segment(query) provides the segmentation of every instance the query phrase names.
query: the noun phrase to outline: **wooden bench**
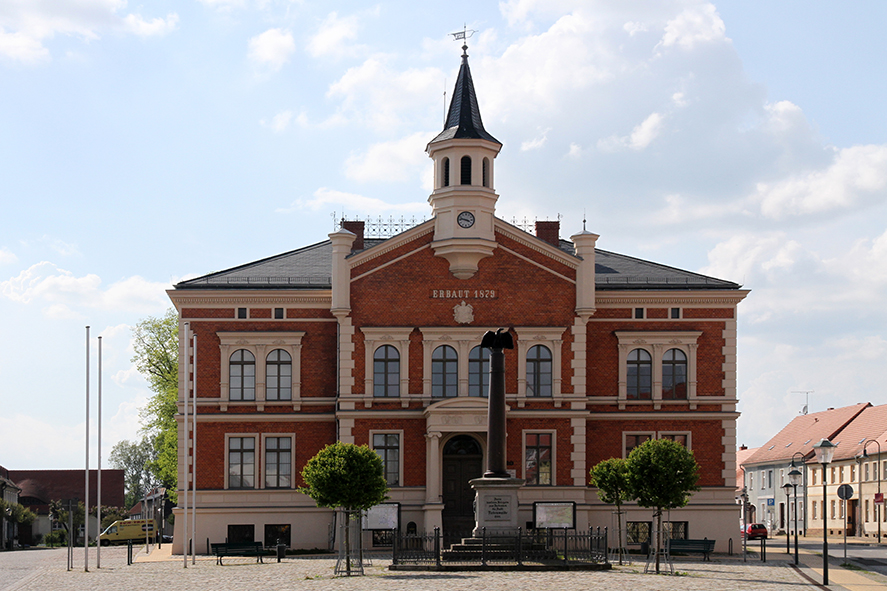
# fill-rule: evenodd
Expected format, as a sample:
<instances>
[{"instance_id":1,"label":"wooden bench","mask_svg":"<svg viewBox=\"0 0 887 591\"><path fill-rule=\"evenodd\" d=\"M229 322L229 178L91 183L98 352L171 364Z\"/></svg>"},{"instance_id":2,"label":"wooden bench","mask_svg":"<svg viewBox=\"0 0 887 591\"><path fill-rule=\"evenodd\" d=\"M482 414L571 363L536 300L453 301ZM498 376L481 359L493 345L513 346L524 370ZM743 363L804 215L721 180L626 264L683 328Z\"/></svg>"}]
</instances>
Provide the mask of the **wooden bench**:
<instances>
[{"instance_id":1,"label":"wooden bench","mask_svg":"<svg viewBox=\"0 0 887 591\"><path fill-rule=\"evenodd\" d=\"M258 563L263 563L264 548L261 542L245 542L241 543L211 543L211 550L212 554L217 557L217 564L223 565L222 560L223 556L256 556Z\"/></svg>"},{"instance_id":2,"label":"wooden bench","mask_svg":"<svg viewBox=\"0 0 887 591\"><path fill-rule=\"evenodd\" d=\"M669 556L672 552L695 553L702 553L705 561L710 561L709 554L713 552L715 544L715 540L706 539L671 539L667 541Z\"/></svg>"}]
</instances>

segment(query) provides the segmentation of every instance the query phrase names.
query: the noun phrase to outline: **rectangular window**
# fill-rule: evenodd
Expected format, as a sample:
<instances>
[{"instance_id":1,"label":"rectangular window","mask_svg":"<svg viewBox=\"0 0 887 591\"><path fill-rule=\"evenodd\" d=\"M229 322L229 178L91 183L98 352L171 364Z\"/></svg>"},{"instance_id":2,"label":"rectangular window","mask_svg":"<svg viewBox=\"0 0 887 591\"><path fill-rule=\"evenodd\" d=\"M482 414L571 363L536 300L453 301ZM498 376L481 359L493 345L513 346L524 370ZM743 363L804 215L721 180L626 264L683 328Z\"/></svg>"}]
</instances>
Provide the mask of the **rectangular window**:
<instances>
[{"instance_id":1,"label":"rectangular window","mask_svg":"<svg viewBox=\"0 0 887 591\"><path fill-rule=\"evenodd\" d=\"M643 319L644 317L644 308L635 308L634 313L634 318L637 319Z\"/></svg>"},{"instance_id":2,"label":"rectangular window","mask_svg":"<svg viewBox=\"0 0 887 591\"><path fill-rule=\"evenodd\" d=\"M651 522L645 521L627 521L626 526L627 530L626 543L630 545L639 545L650 541Z\"/></svg>"},{"instance_id":3,"label":"rectangular window","mask_svg":"<svg viewBox=\"0 0 887 591\"><path fill-rule=\"evenodd\" d=\"M677 442L685 447L688 447L688 439L689 435L685 433L667 433L663 434L660 434L660 439L665 439Z\"/></svg>"},{"instance_id":4,"label":"rectangular window","mask_svg":"<svg viewBox=\"0 0 887 591\"><path fill-rule=\"evenodd\" d=\"M754 488L754 476L753 472L748 474L749 478L748 486L749 490Z\"/></svg>"},{"instance_id":5,"label":"rectangular window","mask_svg":"<svg viewBox=\"0 0 887 591\"><path fill-rule=\"evenodd\" d=\"M836 483L836 467L832 466L831 469L831 482L832 484Z\"/></svg>"},{"instance_id":6,"label":"rectangular window","mask_svg":"<svg viewBox=\"0 0 887 591\"><path fill-rule=\"evenodd\" d=\"M243 307L239 307L241 308L237 308L237 318L240 319L246 319L247 317L247 308Z\"/></svg>"},{"instance_id":7,"label":"rectangular window","mask_svg":"<svg viewBox=\"0 0 887 591\"><path fill-rule=\"evenodd\" d=\"M678 522L663 522L663 529L665 533L666 539L689 539L688 534L688 521L680 521Z\"/></svg>"},{"instance_id":8,"label":"rectangular window","mask_svg":"<svg viewBox=\"0 0 887 591\"><path fill-rule=\"evenodd\" d=\"M228 488L255 488L255 437L229 437L228 442Z\"/></svg>"},{"instance_id":9,"label":"rectangular window","mask_svg":"<svg viewBox=\"0 0 887 591\"><path fill-rule=\"evenodd\" d=\"M840 501L838 502L839 510L839 514L838 518L843 519L844 517L844 511L845 503L844 501Z\"/></svg>"},{"instance_id":10,"label":"rectangular window","mask_svg":"<svg viewBox=\"0 0 887 591\"><path fill-rule=\"evenodd\" d=\"M812 503L812 517L813 521L818 519L818 515L817 510L818 502L814 500Z\"/></svg>"},{"instance_id":11,"label":"rectangular window","mask_svg":"<svg viewBox=\"0 0 887 591\"><path fill-rule=\"evenodd\" d=\"M865 481L869 481L870 469L870 465L866 462L864 469L864 477Z\"/></svg>"},{"instance_id":12,"label":"rectangular window","mask_svg":"<svg viewBox=\"0 0 887 591\"><path fill-rule=\"evenodd\" d=\"M765 479L766 474L765 471L761 470L760 473L760 477L761 485L760 487L763 491L766 487L766 477Z\"/></svg>"},{"instance_id":13,"label":"rectangular window","mask_svg":"<svg viewBox=\"0 0 887 591\"><path fill-rule=\"evenodd\" d=\"M836 504L835 500L831 500L830 505L830 516L831 520L836 518Z\"/></svg>"},{"instance_id":14,"label":"rectangular window","mask_svg":"<svg viewBox=\"0 0 887 591\"><path fill-rule=\"evenodd\" d=\"M400 470L400 435L395 433L375 433L372 437L373 449L381 458L383 463L386 481L389 486L400 486L399 480Z\"/></svg>"},{"instance_id":15,"label":"rectangular window","mask_svg":"<svg viewBox=\"0 0 887 591\"><path fill-rule=\"evenodd\" d=\"M810 469L811 479L811 485L815 485L817 482L817 471L814 467Z\"/></svg>"},{"instance_id":16,"label":"rectangular window","mask_svg":"<svg viewBox=\"0 0 887 591\"><path fill-rule=\"evenodd\" d=\"M773 470L768 470L768 481L767 488L773 488Z\"/></svg>"},{"instance_id":17,"label":"rectangular window","mask_svg":"<svg viewBox=\"0 0 887 591\"><path fill-rule=\"evenodd\" d=\"M865 500L865 522L869 523L870 519L869 500Z\"/></svg>"},{"instance_id":18,"label":"rectangular window","mask_svg":"<svg viewBox=\"0 0 887 591\"><path fill-rule=\"evenodd\" d=\"M266 524L264 527L264 547L273 547L280 543L288 547L291 546L291 524L280 524L276 525L272 524Z\"/></svg>"},{"instance_id":19,"label":"rectangular window","mask_svg":"<svg viewBox=\"0 0 887 591\"><path fill-rule=\"evenodd\" d=\"M850 483L855 482L856 478L855 473L855 466L851 465L850 468Z\"/></svg>"},{"instance_id":20,"label":"rectangular window","mask_svg":"<svg viewBox=\"0 0 887 591\"><path fill-rule=\"evenodd\" d=\"M284 308L274 308L274 318L277 319L284 319Z\"/></svg>"},{"instance_id":21,"label":"rectangular window","mask_svg":"<svg viewBox=\"0 0 887 591\"><path fill-rule=\"evenodd\" d=\"M681 312L680 308L671 308L670 315L672 319L680 319L681 315L680 311Z\"/></svg>"},{"instance_id":22,"label":"rectangular window","mask_svg":"<svg viewBox=\"0 0 887 591\"><path fill-rule=\"evenodd\" d=\"M527 433L525 441L525 468L524 475L527 485L552 485L552 433Z\"/></svg>"},{"instance_id":23,"label":"rectangular window","mask_svg":"<svg viewBox=\"0 0 887 591\"><path fill-rule=\"evenodd\" d=\"M648 440L652 439L652 434L648 433L641 434L624 434L625 446L624 457L628 457L632 450Z\"/></svg>"},{"instance_id":24,"label":"rectangular window","mask_svg":"<svg viewBox=\"0 0 887 591\"><path fill-rule=\"evenodd\" d=\"M255 526L252 524L229 524L227 527L227 543L251 543L255 541Z\"/></svg>"},{"instance_id":25,"label":"rectangular window","mask_svg":"<svg viewBox=\"0 0 887 591\"><path fill-rule=\"evenodd\" d=\"M265 442L265 488L292 488L292 439L288 437L266 437Z\"/></svg>"}]
</instances>

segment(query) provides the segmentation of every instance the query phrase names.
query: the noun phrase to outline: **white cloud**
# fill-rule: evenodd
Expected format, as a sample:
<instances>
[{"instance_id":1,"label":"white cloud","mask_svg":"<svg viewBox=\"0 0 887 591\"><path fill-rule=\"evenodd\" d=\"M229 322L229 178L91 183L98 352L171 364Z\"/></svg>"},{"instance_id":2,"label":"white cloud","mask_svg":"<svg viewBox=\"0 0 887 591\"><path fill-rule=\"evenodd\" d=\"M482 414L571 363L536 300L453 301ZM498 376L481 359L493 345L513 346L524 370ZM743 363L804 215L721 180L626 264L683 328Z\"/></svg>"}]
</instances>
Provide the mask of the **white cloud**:
<instances>
[{"instance_id":1,"label":"white cloud","mask_svg":"<svg viewBox=\"0 0 887 591\"><path fill-rule=\"evenodd\" d=\"M349 211L370 214L390 213L415 214L427 214L428 205L425 201L421 202L398 204L389 203L377 198L372 198L321 187L314 194L312 198L306 199L298 199L292 203L290 207L275 210L279 213L294 213L305 210L315 211L337 207L341 207Z\"/></svg>"},{"instance_id":2,"label":"white cloud","mask_svg":"<svg viewBox=\"0 0 887 591\"><path fill-rule=\"evenodd\" d=\"M165 19L159 17L146 21L141 15L131 14L127 15L123 20L126 29L135 34L142 37L146 37L158 35L160 36L165 35L173 31L177 27L178 21L178 15L175 13L169 13Z\"/></svg>"},{"instance_id":3,"label":"white cloud","mask_svg":"<svg viewBox=\"0 0 887 591\"><path fill-rule=\"evenodd\" d=\"M650 115L641 123L634 127L631 134L627 136L613 136L598 141L598 148L603 151L608 152L613 152L627 148L637 151L645 149L658 137L662 130L663 124L663 115L654 112Z\"/></svg>"},{"instance_id":4,"label":"white cloud","mask_svg":"<svg viewBox=\"0 0 887 591\"><path fill-rule=\"evenodd\" d=\"M688 7L675 18L668 21L660 44L664 47L679 46L685 49L691 49L698 44L724 40L728 40L725 34L726 28L724 23L718 14L714 5L709 4L698 6Z\"/></svg>"},{"instance_id":5,"label":"white cloud","mask_svg":"<svg viewBox=\"0 0 887 591\"><path fill-rule=\"evenodd\" d=\"M838 150L829 166L823 169L799 172L782 181L758 183L756 194L751 198L760 204L761 213L767 218L780 219L790 216L814 214L853 208L873 201L884 202L887 198L887 145L864 145Z\"/></svg>"},{"instance_id":6,"label":"white cloud","mask_svg":"<svg viewBox=\"0 0 887 591\"><path fill-rule=\"evenodd\" d=\"M279 70L289 59L296 49L294 38L290 32L279 28L272 28L248 40L248 58L259 66L266 67L273 71Z\"/></svg>"},{"instance_id":7,"label":"white cloud","mask_svg":"<svg viewBox=\"0 0 887 591\"><path fill-rule=\"evenodd\" d=\"M577 159L581 158L583 152L583 148L579 144L575 143L570 143L569 150L566 157L573 159Z\"/></svg>"},{"instance_id":8,"label":"white cloud","mask_svg":"<svg viewBox=\"0 0 887 591\"><path fill-rule=\"evenodd\" d=\"M521 147L521 151L527 151L537 149L542 147L545 143L547 139L547 135L551 128L546 129L541 131L540 135L530 140L522 142Z\"/></svg>"},{"instance_id":9,"label":"white cloud","mask_svg":"<svg viewBox=\"0 0 887 591\"><path fill-rule=\"evenodd\" d=\"M8 264L12 264L17 262L18 258L13 252L3 246L0 250L0 265Z\"/></svg>"},{"instance_id":10,"label":"white cloud","mask_svg":"<svg viewBox=\"0 0 887 591\"><path fill-rule=\"evenodd\" d=\"M103 288L99 277L93 274L77 277L72 273L59 268L52 263L44 261L30 267L11 279L0 282L0 294L11 300L25 304L36 302L45 302L44 314L58 318L78 317L78 309L126 310L140 313L153 312L165 309L168 305L165 290L170 285L150 282L138 276L129 277Z\"/></svg>"},{"instance_id":11,"label":"white cloud","mask_svg":"<svg viewBox=\"0 0 887 591\"><path fill-rule=\"evenodd\" d=\"M366 50L366 46L357 46L352 43L356 38L361 26L361 15L356 14L340 17L337 12L331 12L320 25L318 30L309 40L307 47L308 53L314 57L330 56L335 57L351 56ZM373 12L378 16L378 6Z\"/></svg>"},{"instance_id":12,"label":"white cloud","mask_svg":"<svg viewBox=\"0 0 887 591\"><path fill-rule=\"evenodd\" d=\"M393 141L377 143L369 147L368 151L350 156L346 162L346 176L351 179L363 182L372 181L380 181L395 182L406 181L424 173L431 163L423 151L430 137L434 134L429 132L418 132L409 136Z\"/></svg>"},{"instance_id":13,"label":"white cloud","mask_svg":"<svg viewBox=\"0 0 887 591\"><path fill-rule=\"evenodd\" d=\"M169 13L166 18L146 19L138 14L121 14L127 5L126 0L97 0L57 1L5 0L0 11L0 57L25 64L34 64L51 59L50 51L42 44L47 40L62 35L77 37L86 41L96 41L107 31L120 31L141 36L162 35L174 29L178 21L177 13Z\"/></svg>"},{"instance_id":14,"label":"white cloud","mask_svg":"<svg viewBox=\"0 0 887 591\"><path fill-rule=\"evenodd\" d=\"M261 125L272 130L277 133L280 133L286 130L289 126L293 118L293 114L291 110L286 110L275 115L270 122L266 122L263 118L260 122Z\"/></svg>"}]
</instances>

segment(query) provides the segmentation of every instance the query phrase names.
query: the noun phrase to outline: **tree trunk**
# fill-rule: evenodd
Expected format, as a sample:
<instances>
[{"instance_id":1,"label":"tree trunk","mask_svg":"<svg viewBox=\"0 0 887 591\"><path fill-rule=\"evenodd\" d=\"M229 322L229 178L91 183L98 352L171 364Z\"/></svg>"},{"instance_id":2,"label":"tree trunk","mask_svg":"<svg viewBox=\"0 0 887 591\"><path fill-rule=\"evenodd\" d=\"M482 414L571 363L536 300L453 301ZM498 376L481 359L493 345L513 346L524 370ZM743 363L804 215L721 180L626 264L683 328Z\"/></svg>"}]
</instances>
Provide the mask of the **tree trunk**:
<instances>
[{"instance_id":1,"label":"tree trunk","mask_svg":"<svg viewBox=\"0 0 887 591\"><path fill-rule=\"evenodd\" d=\"M658 508L656 515L656 521L657 525L656 530L656 557L655 566L656 574L660 574L660 556L662 531L661 524L662 514L662 510Z\"/></svg>"},{"instance_id":2,"label":"tree trunk","mask_svg":"<svg viewBox=\"0 0 887 591\"><path fill-rule=\"evenodd\" d=\"M619 559L619 565L621 566L623 563L623 555L622 532L622 519L621 504L617 504L617 535Z\"/></svg>"}]
</instances>

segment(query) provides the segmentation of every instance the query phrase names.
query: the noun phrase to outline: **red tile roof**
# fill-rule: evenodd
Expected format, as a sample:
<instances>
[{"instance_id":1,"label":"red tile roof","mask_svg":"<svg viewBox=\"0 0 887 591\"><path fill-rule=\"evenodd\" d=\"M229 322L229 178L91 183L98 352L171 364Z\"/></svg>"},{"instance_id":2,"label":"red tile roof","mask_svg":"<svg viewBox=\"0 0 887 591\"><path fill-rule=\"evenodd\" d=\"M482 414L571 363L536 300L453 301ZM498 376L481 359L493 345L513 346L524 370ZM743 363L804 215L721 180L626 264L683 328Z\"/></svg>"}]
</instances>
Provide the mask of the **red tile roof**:
<instances>
[{"instance_id":1,"label":"red tile roof","mask_svg":"<svg viewBox=\"0 0 887 591\"><path fill-rule=\"evenodd\" d=\"M881 451L887 451L887 405L867 407L831 440L836 446L833 461L851 459L863 453L863 443L867 440L876 440L880 445ZM871 455L877 454L878 446L871 442L866 448L867 452Z\"/></svg>"},{"instance_id":2,"label":"red tile roof","mask_svg":"<svg viewBox=\"0 0 887 591\"><path fill-rule=\"evenodd\" d=\"M761 448L748 448L737 450L736 463L736 488L739 489L743 488L744 484L744 471L741 466L746 460Z\"/></svg>"},{"instance_id":3,"label":"red tile roof","mask_svg":"<svg viewBox=\"0 0 887 591\"><path fill-rule=\"evenodd\" d=\"M841 438L835 438L850 422L867 408L871 407L871 403L859 403L855 405L798 416L747 459L743 464L748 465L782 462L789 463L795 452L801 452L806 457L812 457L814 445L825 437L834 443Z\"/></svg>"}]
</instances>

